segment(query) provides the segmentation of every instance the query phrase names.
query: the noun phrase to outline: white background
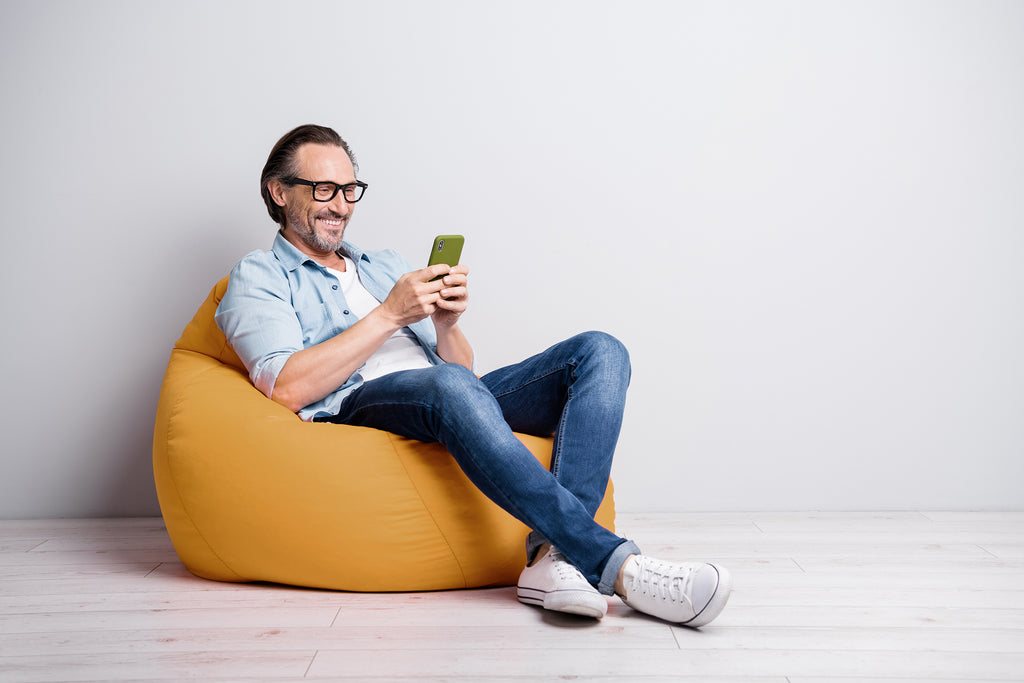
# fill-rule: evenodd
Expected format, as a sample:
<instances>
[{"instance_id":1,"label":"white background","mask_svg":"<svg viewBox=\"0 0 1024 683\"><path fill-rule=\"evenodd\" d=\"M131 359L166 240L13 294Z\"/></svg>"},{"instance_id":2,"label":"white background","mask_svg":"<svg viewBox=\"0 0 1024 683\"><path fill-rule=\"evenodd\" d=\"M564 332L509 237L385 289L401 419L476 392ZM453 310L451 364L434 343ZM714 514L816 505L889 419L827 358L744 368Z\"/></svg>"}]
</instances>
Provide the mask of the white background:
<instances>
[{"instance_id":1,"label":"white background","mask_svg":"<svg viewBox=\"0 0 1024 683\"><path fill-rule=\"evenodd\" d=\"M347 236L365 248L396 246L413 262L424 261L434 233L463 233L472 274L472 310L464 320L484 371L520 358L574 332L597 327L619 336L631 350L635 373L614 473L619 507L626 510L1020 508L1024 502L1024 2L261 2L178 2L4 2L0 7L0 184L3 236L1 518L157 514L149 451L158 390L171 346L214 283L247 251L271 246L275 230L257 193L259 173L273 142L291 127L308 121L334 126L353 146L370 187Z\"/></svg>"}]
</instances>

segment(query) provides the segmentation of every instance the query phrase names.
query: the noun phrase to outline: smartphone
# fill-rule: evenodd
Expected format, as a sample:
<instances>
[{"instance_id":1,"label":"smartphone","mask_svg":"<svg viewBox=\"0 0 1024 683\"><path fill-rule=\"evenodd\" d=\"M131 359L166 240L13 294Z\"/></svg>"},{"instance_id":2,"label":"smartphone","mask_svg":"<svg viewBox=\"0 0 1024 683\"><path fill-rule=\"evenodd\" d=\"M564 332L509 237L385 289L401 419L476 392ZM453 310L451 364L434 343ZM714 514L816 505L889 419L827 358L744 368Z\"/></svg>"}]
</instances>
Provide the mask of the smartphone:
<instances>
[{"instance_id":1,"label":"smartphone","mask_svg":"<svg viewBox=\"0 0 1024 683\"><path fill-rule=\"evenodd\" d=\"M450 266L458 265L464 243L464 237L461 235L440 235L435 237L428 261L428 266L444 263ZM444 276L437 276L432 281L439 279Z\"/></svg>"}]
</instances>

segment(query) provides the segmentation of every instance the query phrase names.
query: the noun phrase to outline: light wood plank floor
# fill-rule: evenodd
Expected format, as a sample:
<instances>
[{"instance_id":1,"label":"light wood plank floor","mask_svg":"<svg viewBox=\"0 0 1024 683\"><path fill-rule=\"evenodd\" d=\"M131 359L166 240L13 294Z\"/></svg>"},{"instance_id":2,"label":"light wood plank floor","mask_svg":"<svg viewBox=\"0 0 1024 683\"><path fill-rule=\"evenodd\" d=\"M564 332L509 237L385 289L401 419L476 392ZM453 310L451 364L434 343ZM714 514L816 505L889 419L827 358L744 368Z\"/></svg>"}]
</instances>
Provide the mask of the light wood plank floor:
<instances>
[{"instance_id":1,"label":"light wood plank floor","mask_svg":"<svg viewBox=\"0 0 1024 683\"><path fill-rule=\"evenodd\" d=\"M0 682L168 680L447 680L456 681L591 680L798 683L868 681L1024 681L1024 513L897 512L889 513L620 514L619 529L652 555L672 559L722 560L734 573L735 588L729 607L717 621L699 631L674 627L631 611L613 597L608 616L600 622L519 605L511 588L414 594L368 595L307 590L277 586L220 584L195 578L178 562L160 519L0 521Z\"/></svg>"}]
</instances>

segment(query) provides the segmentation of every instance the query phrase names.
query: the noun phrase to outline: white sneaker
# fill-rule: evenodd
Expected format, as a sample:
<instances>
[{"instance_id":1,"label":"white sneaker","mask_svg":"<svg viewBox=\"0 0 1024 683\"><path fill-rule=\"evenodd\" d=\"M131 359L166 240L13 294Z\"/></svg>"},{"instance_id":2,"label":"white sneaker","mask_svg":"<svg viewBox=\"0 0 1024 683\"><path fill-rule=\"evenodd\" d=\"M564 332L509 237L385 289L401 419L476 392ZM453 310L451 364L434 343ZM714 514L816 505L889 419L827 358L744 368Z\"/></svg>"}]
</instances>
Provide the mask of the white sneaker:
<instances>
[{"instance_id":1,"label":"white sneaker","mask_svg":"<svg viewBox=\"0 0 1024 683\"><path fill-rule=\"evenodd\" d=\"M624 595L620 595L621 599L632 608L668 621L695 628L705 625L719 615L726 605L731 589L731 577L724 568L712 564L700 563L670 563L635 554L629 558L624 566L623 577Z\"/></svg>"},{"instance_id":2,"label":"white sneaker","mask_svg":"<svg viewBox=\"0 0 1024 683\"><path fill-rule=\"evenodd\" d=\"M601 618L607 613L607 599L588 582L577 568L566 560L558 550L552 547L547 554L524 569L518 581L517 596L520 602L540 606L546 609L597 618Z\"/></svg>"}]
</instances>

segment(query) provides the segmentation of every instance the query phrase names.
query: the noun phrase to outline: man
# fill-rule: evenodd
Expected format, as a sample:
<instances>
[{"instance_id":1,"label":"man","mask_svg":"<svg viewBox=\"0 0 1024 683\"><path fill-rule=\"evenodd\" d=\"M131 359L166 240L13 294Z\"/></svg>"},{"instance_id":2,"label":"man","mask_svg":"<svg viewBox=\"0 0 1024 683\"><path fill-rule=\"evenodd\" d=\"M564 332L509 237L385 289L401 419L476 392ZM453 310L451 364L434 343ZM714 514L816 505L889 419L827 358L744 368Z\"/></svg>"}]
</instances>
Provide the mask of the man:
<instances>
[{"instance_id":1,"label":"man","mask_svg":"<svg viewBox=\"0 0 1024 683\"><path fill-rule=\"evenodd\" d=\"M268 211L281 228L271 251L250 252L234 269L215 318L262 393L309 420L374 427L415 439L443 443L476 487L532 530L527 541L527 564L518 583L518 600L544 608L599 618L607 613L606 595L617 594L631 607L669 621L695 627L708 623L723 610L731 588L728 572L711 564L671 564L643 556L637 546L598 525L593 519L607 487L630 374L627 350L615 339L598 331L578 335L518 364L496 370L479 378L473 373L473 349L458 324L468 305L468 269L463 265L413 269L394 251L364 251L342 238L367 185L357 180L357 166L348 144L331 129L307 124L287 133L273 148L262 174L261 189ZM544 468L515 436L512 431L556 436L550 472Z\"/></svg>"}]
</instances>

